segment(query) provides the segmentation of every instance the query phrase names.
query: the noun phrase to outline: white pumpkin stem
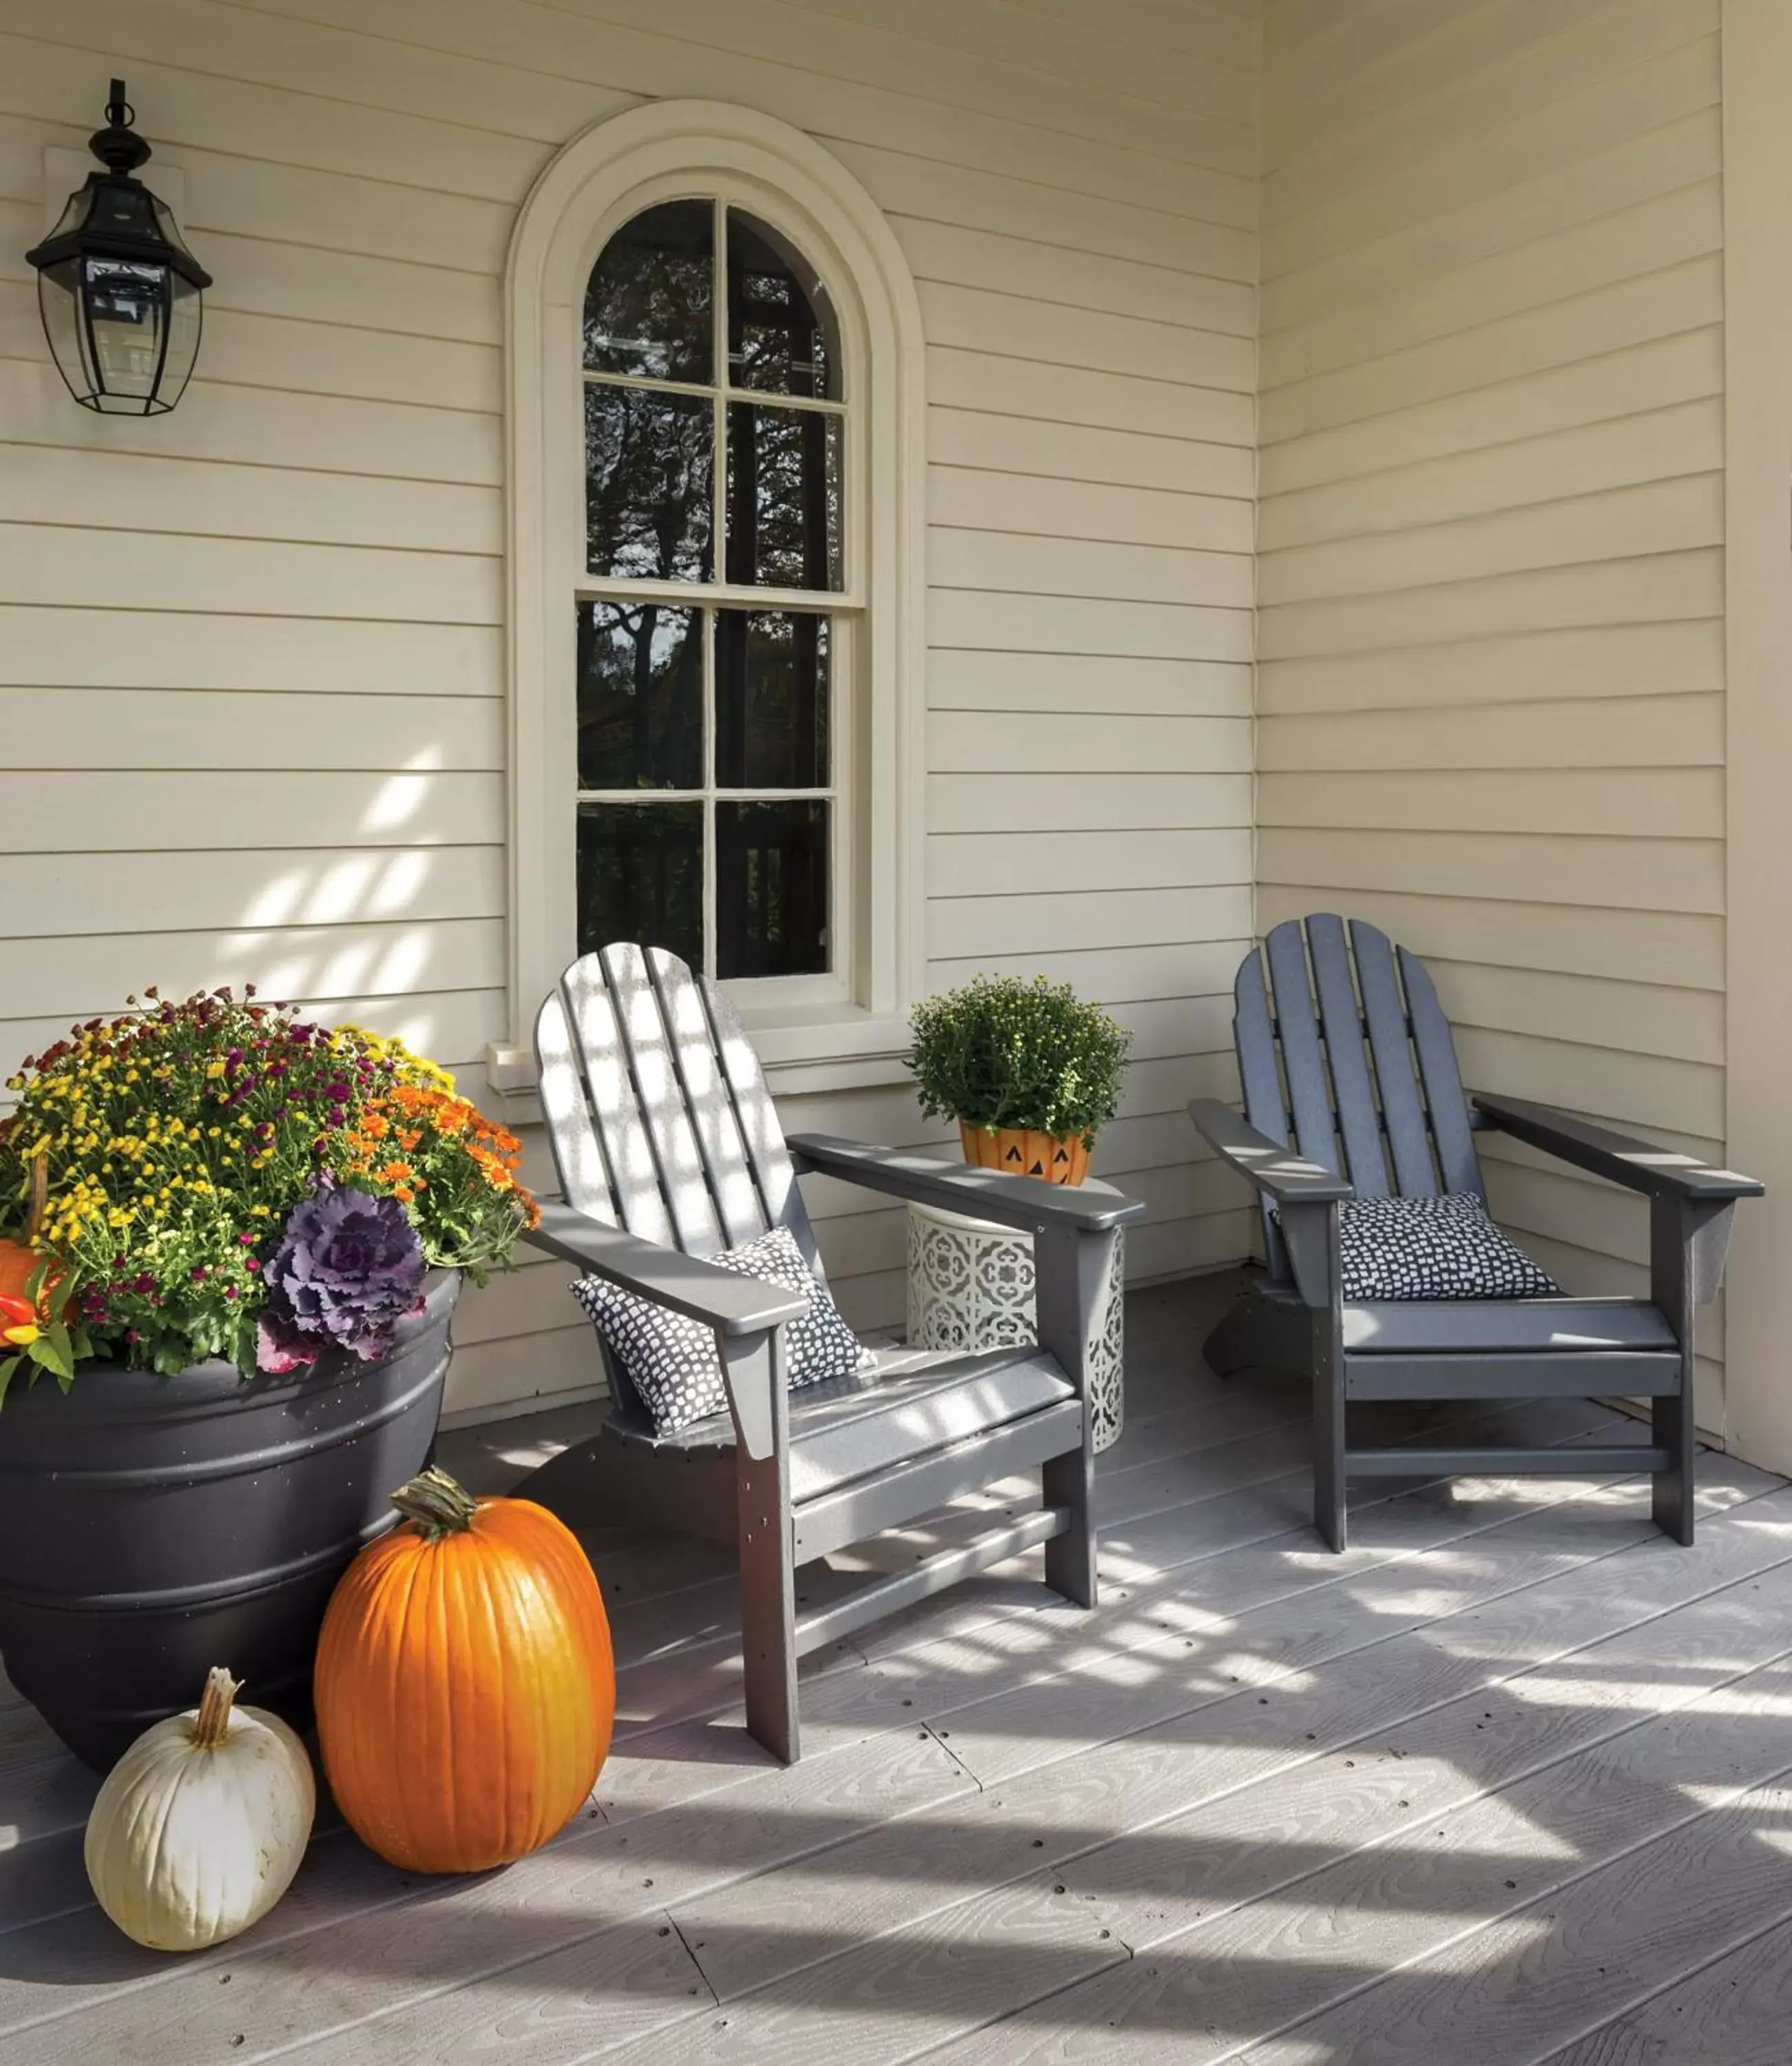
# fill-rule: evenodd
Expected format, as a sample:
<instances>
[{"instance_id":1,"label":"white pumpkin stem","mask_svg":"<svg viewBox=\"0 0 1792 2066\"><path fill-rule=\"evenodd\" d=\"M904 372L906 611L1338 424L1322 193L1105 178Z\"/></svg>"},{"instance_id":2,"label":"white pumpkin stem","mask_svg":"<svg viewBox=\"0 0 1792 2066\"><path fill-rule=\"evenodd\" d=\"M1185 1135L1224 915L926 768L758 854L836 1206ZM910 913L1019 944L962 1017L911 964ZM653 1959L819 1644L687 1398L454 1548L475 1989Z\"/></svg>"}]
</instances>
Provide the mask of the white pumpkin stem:
<instances>
[{"instance_id":1,"label":"white pumpkin stem","mask_svg":"<svg viewBox=\"0 0 1792 2066\"><path fill-rule=\"evenodd\" d=\"M217 1666L209 1670L192 1735L196 1748L215 1748L226 1740L234 1699L242 1683L235 1679L227 1668Z\"/></svg>"},{"instance_id":2,"label":"white pumpkin stem","mask_svg":"<svg viewBox=\"0 0 1792 2066\"><path fill-rule=\"evenodd\" d=\"M466 1530L482 1504L446 1472L432 1464L390 1496L392 1504L403 1517L415 1524L427 1541Z\"/></svg>"}]
</instances>

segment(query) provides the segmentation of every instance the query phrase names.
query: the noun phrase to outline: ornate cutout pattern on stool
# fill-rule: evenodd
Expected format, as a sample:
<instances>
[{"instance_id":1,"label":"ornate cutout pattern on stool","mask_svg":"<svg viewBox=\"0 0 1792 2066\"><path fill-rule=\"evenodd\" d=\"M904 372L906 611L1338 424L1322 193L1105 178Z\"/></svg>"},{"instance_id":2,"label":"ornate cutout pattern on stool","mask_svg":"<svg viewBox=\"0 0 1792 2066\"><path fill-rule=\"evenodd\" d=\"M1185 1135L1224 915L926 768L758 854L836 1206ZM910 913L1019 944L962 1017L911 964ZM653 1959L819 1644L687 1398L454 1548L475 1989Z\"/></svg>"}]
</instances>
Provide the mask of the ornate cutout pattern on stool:
<instances>
[{"instance_id":1,"label":"ornate cutout pattern on stool","mask_svg":"<svg viewBox=\"0 0 1792 2066\"><path fill-rule=\"evenodd\" d=\"M910 1347L967 1354L1030 1343L1036 1339L1036 1267L1032 1238L1024 1234L911 1205L908 1213L907 1340ZM1124 1231L1117 1238L1113 1277L1105 1309L1098 1314L1088 1374L1088 1397L1095 1450L1104 1451L1118 1440L1124 1426Z\"/></svg>"}]
</instances>

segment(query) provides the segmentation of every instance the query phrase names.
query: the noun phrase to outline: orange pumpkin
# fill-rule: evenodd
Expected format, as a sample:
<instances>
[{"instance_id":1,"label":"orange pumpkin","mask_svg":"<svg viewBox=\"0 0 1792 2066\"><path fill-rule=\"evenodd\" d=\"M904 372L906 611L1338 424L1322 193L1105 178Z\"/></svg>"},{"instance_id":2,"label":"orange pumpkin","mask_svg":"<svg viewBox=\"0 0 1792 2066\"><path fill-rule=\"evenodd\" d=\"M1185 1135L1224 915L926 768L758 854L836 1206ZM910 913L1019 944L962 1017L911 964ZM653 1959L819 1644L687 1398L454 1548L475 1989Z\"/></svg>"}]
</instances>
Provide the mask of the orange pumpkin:
<instances>
[{"instance_id":1,"label":"orange pumpkin","mask_svg":"<svg viewBox=\"0 0 1792 2066\"><path fill-rule=\"evenodd\" d=\"M575 1537L545 1509L520 1499L476 1500L444 1472L431 1468L392 1496L404 1521L360 1553L333 1594L322 1630L314 1678L319 1745L330 1786L346 1819L371 1848L395 1866L424 1873L474 1872L508 1862L537 1848L563 1827L586 1798L607 1754L614 1715L614 1675L609 1627L596 1578Z\"/></svg>"},{"instance_id":2,"label":"orange pumpkin","mask_svg":"<svg viewBox=\"0 0 1792 2066\"><path fill-rule=\"evenodd\" d=\"M29 1302L32 1280L47 1261L46 1251L33 1245L44 1213L47 1188L47 1172L45 1157L40 1153L31 1162L29 1215L23 1239L0 1238L0 1299ZM66 1273L60 1262L52 1263L39 1288L36 1318L47 1323L51 1317L51 1294Z\"/></svg>"},{"instance_id":3,"label":"orange pumpkin","mask_svg":"<svg viewBox=\"0 0 1792 2066\"><path fill-rule=\"evenodd\" d=\"M0 1240L0 1298L30 1303L30 1282L47 1260L46 1251L11 1239ZM51 1295L65 1273L60 1262L52 1262L44 1277L36 1302L39 1319L47 1320L51 1317Z\"/></svg>"}]
</instances>

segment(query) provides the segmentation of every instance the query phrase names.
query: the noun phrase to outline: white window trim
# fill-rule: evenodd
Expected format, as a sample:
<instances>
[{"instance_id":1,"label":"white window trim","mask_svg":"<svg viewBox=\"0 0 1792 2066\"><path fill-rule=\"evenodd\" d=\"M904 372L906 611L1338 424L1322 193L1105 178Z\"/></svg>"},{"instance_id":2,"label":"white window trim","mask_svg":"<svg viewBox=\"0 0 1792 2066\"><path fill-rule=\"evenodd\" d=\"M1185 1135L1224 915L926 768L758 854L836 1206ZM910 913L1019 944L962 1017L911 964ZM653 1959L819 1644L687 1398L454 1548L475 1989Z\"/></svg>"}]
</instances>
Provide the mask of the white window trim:
<instances>
[{"instance_id":1,"label":"white window trim","mask_svg":"<svg viewBox=\"0 0 1792 2066\"><path fill-rule=\"evenodd\" d=\"M487 1076L494 1090L517 1094L533 1089L533 1027L537 1009L576 949L574 816L566 771L576 763L574 588L585 573L580 322L586 281L602 247L626 219L673 191L723 192L789 234L824 274L849 340L849 420L868 488L852 586L863 598L864 691L855 816L868 889L853 918L854 1001L807 1009L760 1005L747 1014L761 1059L789 1090L820 1081L813 1065L841 1063L854 1081L906 1048L906 1011L921 990L926 630L924 342L918 296L905 258L882 213L850 172L805 133L755 111L720 103L674 99L647 104L598 124L566 145L547 166L522 206L506 269L509 771L509 1039L488 1050Z\"/></svg>"}]
</instances>

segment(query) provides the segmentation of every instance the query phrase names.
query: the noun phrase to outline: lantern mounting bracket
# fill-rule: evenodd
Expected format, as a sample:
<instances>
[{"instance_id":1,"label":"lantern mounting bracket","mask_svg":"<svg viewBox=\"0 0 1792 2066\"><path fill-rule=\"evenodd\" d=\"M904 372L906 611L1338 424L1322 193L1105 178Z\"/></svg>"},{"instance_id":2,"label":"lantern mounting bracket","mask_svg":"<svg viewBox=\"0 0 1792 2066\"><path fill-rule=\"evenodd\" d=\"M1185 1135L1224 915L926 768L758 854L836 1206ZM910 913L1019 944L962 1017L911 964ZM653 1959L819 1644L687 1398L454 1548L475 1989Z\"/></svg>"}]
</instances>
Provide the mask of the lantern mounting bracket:
<instances>
[{"instance_id":1,"label":"lantern mounting bracket","mask_svg":"<svg viewBox=\"0 0 1792 2066\"><path fill-rule=\"evenodd\" d=\"M134 132L136 111L126 97L125 83L121 79L111 80L110 94L106 108L107 126L94 133L88 141L91 152L111 172L128 175L133 172L153 154L148 144Z\"/></svg>"}]
</instances>

